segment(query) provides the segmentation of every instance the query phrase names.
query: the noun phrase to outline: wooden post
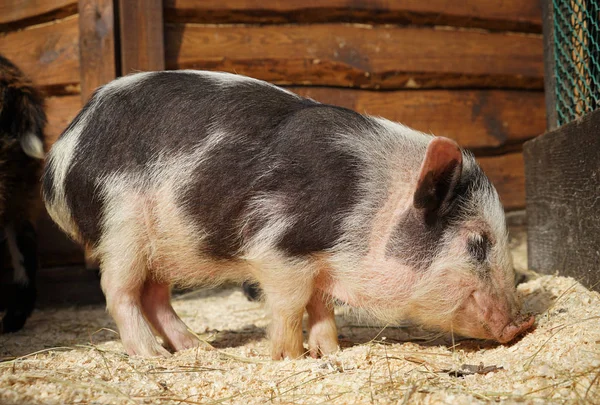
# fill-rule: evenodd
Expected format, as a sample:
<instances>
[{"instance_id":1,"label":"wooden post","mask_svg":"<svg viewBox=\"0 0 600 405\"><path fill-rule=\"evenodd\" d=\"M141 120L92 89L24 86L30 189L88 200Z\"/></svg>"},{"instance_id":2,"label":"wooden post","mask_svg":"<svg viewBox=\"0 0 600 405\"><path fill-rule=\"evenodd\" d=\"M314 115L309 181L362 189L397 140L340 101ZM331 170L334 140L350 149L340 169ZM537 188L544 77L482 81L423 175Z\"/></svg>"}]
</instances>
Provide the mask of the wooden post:
<instances>
[{"instance_id":1,"label":"wooden post","mask_svg":"<svg viewBox=\"0 0 600 405\"><path fill-rule=\"evenodd\" d=\"M528 222L528 259L530 268L547 274L552 274L557 271L562 275L571 276L580 281L589 288L600 290L600 139L597 132L600 125L600 109L524 144L526 183L526 202Z\"/></svg>"},{"instance_id":2,"label":"wooden post","mask_svg":"<svg viewBox=\"0 0 600 405\"><path fill-rule=\"evenodd\" d=\"M136 71L163 70L165 66L164 43L163 5L161 0L118 0L119 6L121 73L123 75Z\"/></svg>"},{"instance_id":3,"label":"wooden post","mask_svg":"<svg viewBox=\"0 0 600 405\"><path fill-rule=\"evenodd\" d=\"M547 129L552 130L557 128L557 116L556 95L555 91L556 85L556 77L554 59L554 30L553 7L551 0L541 1L542 9L543 32L544 44L544 57L545 61L544 68L544 84L547 119Z\"/></svg>"},{"instance_id":4,"label":"wooden post","mask_svg":"<svg viewBox=\"0 0 600 405\"><path fill-rule=\"evenodd\" d=\"M81 89L82 103L85 103L96 88L111 81L117 76L115 60L115 48L114 13L112 0L79 0L79 38L80 60Z\"/></svg>"},{"instance_id":5,"label":"wooden post","mask_svg":"<svg viewBox=\"0 0 600 405\"><path fill-rule=\"evenodd\" d=\"M96 88L113 80L117 77L115 51L115 20L112 0L79 0L79 38L80 60L81 94L82 102L84 105ZM98 268L98 263L90 257L86 248L84 252L86 268L91 269Z\"/></svg>"}]
</instances>

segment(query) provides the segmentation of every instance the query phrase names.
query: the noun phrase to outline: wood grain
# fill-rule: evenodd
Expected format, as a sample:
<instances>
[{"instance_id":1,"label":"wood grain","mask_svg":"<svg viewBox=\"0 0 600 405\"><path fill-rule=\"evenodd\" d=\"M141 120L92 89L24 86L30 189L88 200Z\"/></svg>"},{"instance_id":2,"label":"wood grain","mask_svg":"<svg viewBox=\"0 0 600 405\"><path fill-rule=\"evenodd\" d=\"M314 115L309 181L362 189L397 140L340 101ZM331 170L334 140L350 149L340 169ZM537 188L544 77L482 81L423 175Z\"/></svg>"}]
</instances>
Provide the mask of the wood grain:
<instances>
[{"instance_id":1,"label":"wood grain","mask_svg":"<svg viewBox=\"0 0 600 405\"><path fill-rule=\"evenodd\" d=\"M0 49L3 55L21 68L23 72L37 84L43 87L61 87L79 83L78 17L74 16L51 24L40 25L24 30L0 34Z\"/></svg>"},{"instance_id":2,"label":"wood grain","mask_svg":"<svg viewBox=\"0 0 600 405\"><path fill-rule=\"evenodd\" d=\"M462 30L403 27L322 24L299 26L214 26L190 24L166 25L166 66L170 69L190 68L231 71L282 84L340 86L344 87L383 88L480 87L543 88L543 46L541 36L466 31Z\"/></svg>"},{"instance_id":3,"label":"wood grain","mask_svg":"<svg viewBox=\"0 0 600 405\"><path fill-rule=\"evenodd\" d=\"M113 0L79 0L79 27L81 94L82 100L85 102L96 88L116 78L115 43Z\"/></svg>"},{"instance_id":4,"label":"wood grain","mask_svg":"<svg viewBox=\"0 0 600 405\"><path fill-rule=\"evenodd\" d=\"M563 126L526 143L524 147L527 185L528 247L529 267L545 274L553 274L557 271L564 275L574 277L588 287L600 291L600 137L597 132L600 127L600 111L595 111L580 119Z\"/></svg>"},{"instance_id":5,"label":"wood grain","mask_svg":"<svg viewBox=\"0 0 600 405\"><path fill-rule=\"evenodd\" d=\"M520 152L502 155L476 158L485 173L490 179L496 188L506 211L511 211L525 208L525 176L523 154Z\"/></svg>"},{"instance_id":6,"label":"wood grain","mask_svg":"<svg viewBox=\"0 0 600 405\"><path fill-rule=\"evenodd\" d=\"M2 0L0 3L0 31L4 31L19 28L28 25L37 24L66 17L73 14L77 13L77 0Z\"/></svg>"},{"instance_id":7,"label":"wood grain","mask_svg":"<svg viewBox=\"0 0 600 405\"><path fill-rule=\"evenodd\" d=\"M488 90L456 90L388 91L390 92L313 87L292 87L291 90L303 96L309 97L321 102L342 106L363 113L379 116L402 123L421 131L449 137L455 140L464 147L472 149L499 149L523 142L544 132L545 126L544 92Z\"/></svg>"},{"instance_id":8,"label":"wood grain","mask_svg":"<svg viewBox=\"0 0 600 405\"><path fill-rule=\"evenodd\" d=\"M121 0L119 4L120 36L121 64L121 74L125 75L134 71L140 71L163 70L165 65L164 58L164 41L162 0Z\"/></svg>"},{"instance_id":9,"label":"wood grain","mask_svg":"<svg viewBox=\"0 0 600 405\"><path fill-rule=\"evenodd\" d=\"M78 95L70 95L72 96L50 97L46 99L46 110L48 118L48 123L45 129L46 150L49 150L50 148L58 138L62 132L75 117L81 108L82 106L81 97Z\"/></svg>"},{"instance_id":10,"label":"wood grain","mask_svg":"<svg viewBox=\"0 0 600 405\"><path fill-rule=\"evenodd\" d=\"M206 23L302 23L339 21L350 22L374 22L379 23L448 25L467 27L535 32L541 32L541 12L539 0L505 0L501 2L493 0L464 0L458 1L436 0L389 0L385 1L325 0L283 1L279 0L168 0L164 1L166 21Z\"/></svg>"}]
</instances>

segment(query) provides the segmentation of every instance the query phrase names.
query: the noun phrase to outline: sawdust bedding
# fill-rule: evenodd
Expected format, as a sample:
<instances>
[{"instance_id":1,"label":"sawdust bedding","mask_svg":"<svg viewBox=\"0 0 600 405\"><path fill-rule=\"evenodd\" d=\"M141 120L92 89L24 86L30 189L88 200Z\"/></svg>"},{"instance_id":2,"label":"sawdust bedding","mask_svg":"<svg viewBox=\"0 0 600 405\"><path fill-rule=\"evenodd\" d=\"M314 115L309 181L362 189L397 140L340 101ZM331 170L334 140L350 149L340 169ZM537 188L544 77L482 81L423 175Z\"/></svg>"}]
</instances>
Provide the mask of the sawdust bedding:
<instances>
[{"instance_id":1,"label":"sawdust bedding","mask_svg":"<svg viewBox=\"0 0 600 405\"><path fill-rule=\"evenodd\" d=\"M453 340L451 336L441 336L409 326L379 326L366 323L341 308L337 313L342 352L320 359L271 361L265 331L268 322L261 304L248 302L239 288L229 287L216 290L202 290L178 296L173 305L189 327L213 347L180 352L167 359L144 359L126 356L115 332L115 325L102 307L91 307L36 311L23 331L16 334L0 336L0 404L178 404L333 403L466 404L496 401L508 403L600 403L600 294L588 290L571 278L530 275L530 280L519 285L527 310L537 314L536 328L509 346L470 340Z\"/></svg>"}]
</instances>

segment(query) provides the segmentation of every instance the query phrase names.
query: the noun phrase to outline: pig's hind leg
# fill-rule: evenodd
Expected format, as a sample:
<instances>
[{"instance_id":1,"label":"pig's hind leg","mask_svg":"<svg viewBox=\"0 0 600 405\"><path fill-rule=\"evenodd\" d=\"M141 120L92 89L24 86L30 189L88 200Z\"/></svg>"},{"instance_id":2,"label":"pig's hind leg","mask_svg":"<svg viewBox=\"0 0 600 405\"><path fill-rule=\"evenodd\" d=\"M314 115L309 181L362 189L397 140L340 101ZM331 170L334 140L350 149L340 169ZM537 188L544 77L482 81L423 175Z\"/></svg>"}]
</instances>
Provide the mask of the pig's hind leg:
<instances>
[{"instance_id":1,"label":"pig's hind leg","mask_svg":"<svg viewBox=\"0 0 600 405\"><path fill-rule=\"evenodd\" d=\"M101 250L107 253L100 255L102 272L101 285L106 298L107 308L117 324L122 342L126 351L130 355L139 355L147 357L162 356L169 356L170 354L165 348L160 345L154 335L150 326L144 317L142 305L142 294L148 271L146 267L146 261L141 248L134 243L128 244L132 239L123 241L123 237L114 237L114 235L107 235L103 242Z\"/></svg>"},{"instance_id":2,"label":"pig's hind leg","mask_svg":"<svg viewBox=\"0 0 600 405\"><path fill-rule=\"evenodd\" d=\"M200 342L188 329L184 322L178 316L171 305L170 300L170 286L165 283L161 283L153 281L146 281L142 295L142 302L143 310L147 320L151 323L155 330L165 341L170 347L176 351L183 350L199 346Z\"/></svg>"}]
</instances>

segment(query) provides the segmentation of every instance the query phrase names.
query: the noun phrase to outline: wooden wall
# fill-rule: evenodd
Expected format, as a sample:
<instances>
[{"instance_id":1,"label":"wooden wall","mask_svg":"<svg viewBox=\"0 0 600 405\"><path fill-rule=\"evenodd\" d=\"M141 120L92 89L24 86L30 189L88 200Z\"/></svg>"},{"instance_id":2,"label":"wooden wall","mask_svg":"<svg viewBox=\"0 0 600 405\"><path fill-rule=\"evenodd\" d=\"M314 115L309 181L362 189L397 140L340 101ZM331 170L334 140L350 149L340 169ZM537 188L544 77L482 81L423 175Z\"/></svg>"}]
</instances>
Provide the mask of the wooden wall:
<instances>
[{"instance_id":1,"label":"wooden wall","mask_svg":"<svg viewBox=\"0 0 600 405\"><path fill-rule=\"evenodd\" d=\"M541 11L538 0L466 0L455 2L440 0L396 0L381 1L325 0L282 1L276 0L164 0L166 69L190 68L231 71L270 81L312 98L399 121L423 131L450 137L476 152L484 169L495 183L507 210L523 209L525 204L522 143L546 130L543 88L543 45L541 35Z\"/></svg>"},{"instance_id":2,"label":"wooden wall","mask_svg":"<svg viewBox=\"0 0 600 405\"><path fill-rule=\"evenodd\" d=\"M270 0L163 0L114 0L97 0L4 0L0 5L0 51L24 69L48 94L49 125L47 129L50 145L76 113L93 88L117 76L134 70L173 69L205 69L235 72L270 81L312 98L399 121L423 131L450 137L473 151L498 189L507 210L523 209L525 205L522 143L546 131L543 86L543 54L541 11L538 0L464 0L453 2L442 0L314 0L292 1ZM47 265L82 260L80 254L67 258L65 241L54 236L43 252Z\"/></svg>"}]
</instances>

